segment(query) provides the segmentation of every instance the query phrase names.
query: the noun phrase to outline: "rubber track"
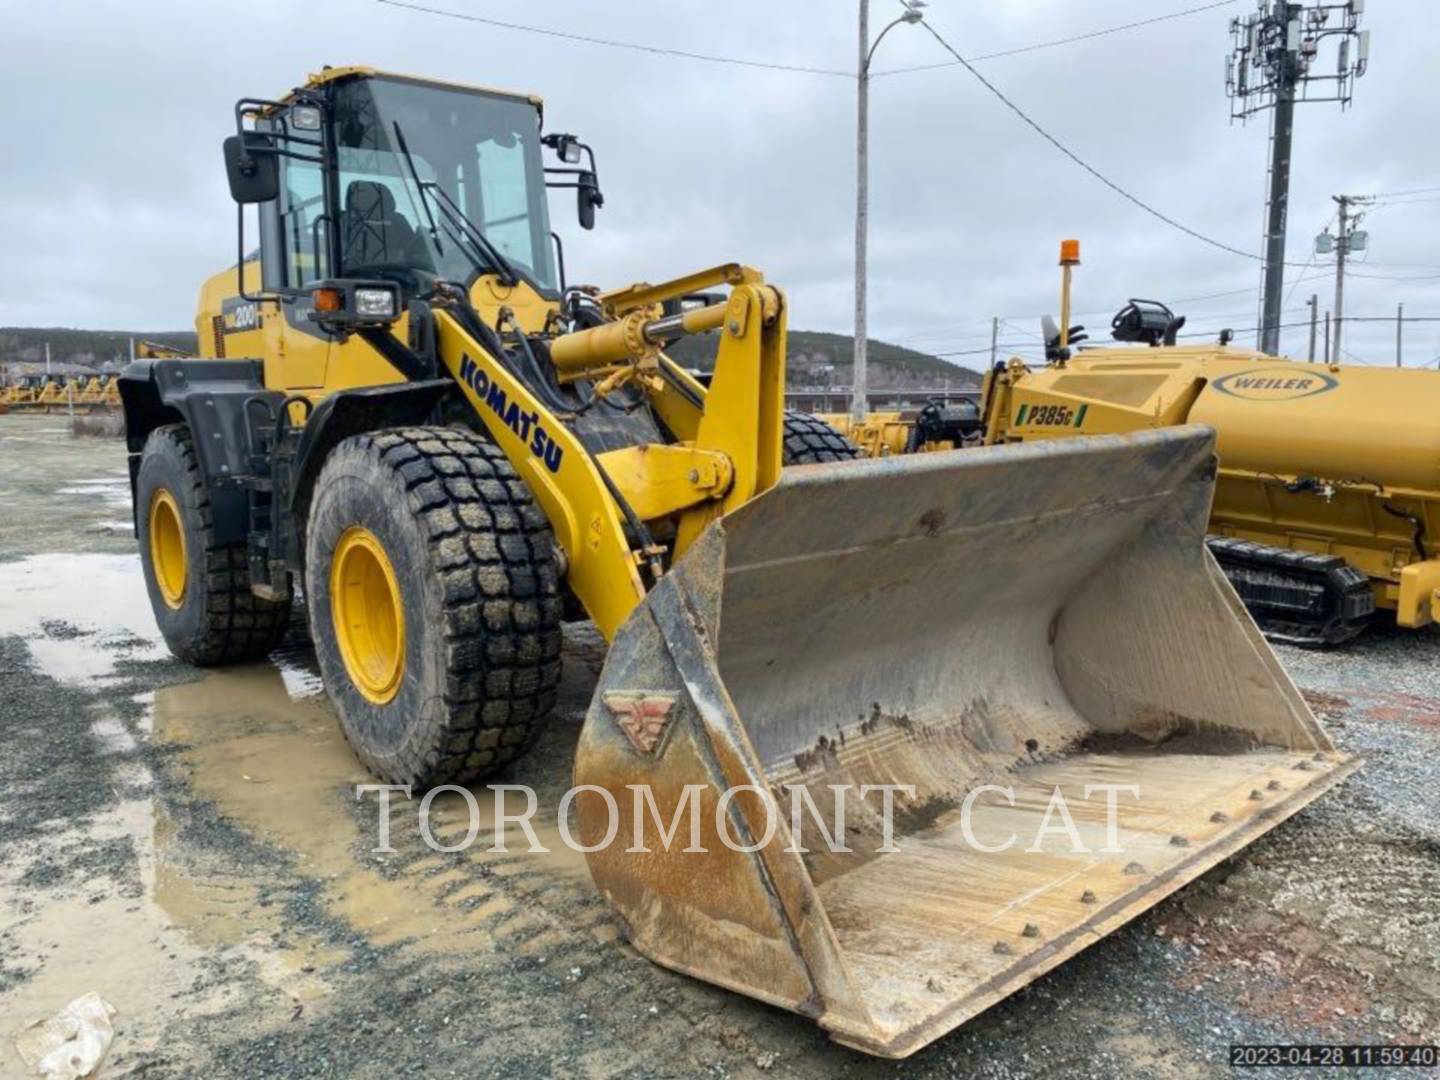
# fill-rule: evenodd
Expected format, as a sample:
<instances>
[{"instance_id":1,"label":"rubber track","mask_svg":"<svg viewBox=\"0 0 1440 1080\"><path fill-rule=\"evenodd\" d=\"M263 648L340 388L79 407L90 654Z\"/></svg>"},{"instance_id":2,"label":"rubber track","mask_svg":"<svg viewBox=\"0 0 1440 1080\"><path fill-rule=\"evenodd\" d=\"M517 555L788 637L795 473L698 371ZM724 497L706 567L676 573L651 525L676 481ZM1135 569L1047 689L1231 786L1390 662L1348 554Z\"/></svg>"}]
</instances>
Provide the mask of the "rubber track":
<instances>
[{"instance_id":1,"label":"rubber track","mask_svg":"<svg viewBox=\"0 0 1440 1080\"><path fill-rule=\"evenodd\" d=\"M1344 643L1362 632L1374 610L1374 598L1368 578L1338 556L1305 552L1226 537L1210 536L1206 543L1263 632L1273 641L1313 648Z\"/></svg>"}]
</instances>

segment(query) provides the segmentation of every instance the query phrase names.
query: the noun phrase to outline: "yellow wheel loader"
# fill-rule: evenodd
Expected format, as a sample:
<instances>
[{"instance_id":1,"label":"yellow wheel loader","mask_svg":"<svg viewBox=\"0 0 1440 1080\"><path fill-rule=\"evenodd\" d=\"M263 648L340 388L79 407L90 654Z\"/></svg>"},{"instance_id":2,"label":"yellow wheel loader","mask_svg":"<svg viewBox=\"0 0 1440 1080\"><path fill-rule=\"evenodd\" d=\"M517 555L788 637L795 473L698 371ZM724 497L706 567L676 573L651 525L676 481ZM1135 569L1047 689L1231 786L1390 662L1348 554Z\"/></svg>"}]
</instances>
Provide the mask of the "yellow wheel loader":
<instances>
[{"instance_id":1,"label":"yellow wheel loader","mask_svg":"<svg viewBox=\"0 0 1440 1080\"><path fill-rule=\"evenodd\" d=\"M280 100L242 99L224 159L240 212L237 267L205 283L197 319L202 359L145 359L121 376L141 560L158 623L175 654L203 665L262 657L283 630L297 585L338 722L358 755L379 777L413 786L482 779L523 753L554 707L565 616L591 618L612 646L578 738L573 811L593 876L639 951L662 964L807 1015L842 1041L877 1055L906 1056L1087 946L1300 809L1356 766L1333 748L1202 547L1214 472L1212 433L1194 426L1109 438L865 462L816 422L784 413L786 297L753 270L732 263L674 281L602 292L568 285L547 215L547 186L573 189L584 228L601 201L592 150L570 134L542 133L539 99L356 68L326 69ZM701 382L666 357L667 342L710 329L719 332L713 375ZM841 830L825 845L783 810L799 794ZM694 821L663 840L629 813L641 796L656 822ZM245 258L245 206L258 206L259 258Z\"/></svg>"}]
</instances>

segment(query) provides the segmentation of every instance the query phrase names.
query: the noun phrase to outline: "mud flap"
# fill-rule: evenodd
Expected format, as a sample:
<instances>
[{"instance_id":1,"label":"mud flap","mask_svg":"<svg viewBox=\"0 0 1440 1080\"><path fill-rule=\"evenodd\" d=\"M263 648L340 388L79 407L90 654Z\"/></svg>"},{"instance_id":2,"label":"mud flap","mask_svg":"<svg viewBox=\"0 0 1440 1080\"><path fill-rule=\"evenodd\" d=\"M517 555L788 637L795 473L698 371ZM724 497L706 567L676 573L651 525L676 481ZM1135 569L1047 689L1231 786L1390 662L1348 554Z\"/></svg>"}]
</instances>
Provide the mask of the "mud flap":
<instances>
[{"instance_id":1,"label":"mud flap","mask_svg":"<svg viewBox=\"0 0 1440 1080\"><path fill-rule=\"evenodd\" d=\"M1121 436L1056 441L790 469L775 488L713 525L617 633L583 729L575 767L578 831L596 884L625 922L633 945L656 962L813 1017L841 1041L877 1055L906 1056L1106 935L1303 807L1359 764L1336 752L1203 546L1214 476L1213 432L1196 426Z\"/></svg>"}]
</instances>

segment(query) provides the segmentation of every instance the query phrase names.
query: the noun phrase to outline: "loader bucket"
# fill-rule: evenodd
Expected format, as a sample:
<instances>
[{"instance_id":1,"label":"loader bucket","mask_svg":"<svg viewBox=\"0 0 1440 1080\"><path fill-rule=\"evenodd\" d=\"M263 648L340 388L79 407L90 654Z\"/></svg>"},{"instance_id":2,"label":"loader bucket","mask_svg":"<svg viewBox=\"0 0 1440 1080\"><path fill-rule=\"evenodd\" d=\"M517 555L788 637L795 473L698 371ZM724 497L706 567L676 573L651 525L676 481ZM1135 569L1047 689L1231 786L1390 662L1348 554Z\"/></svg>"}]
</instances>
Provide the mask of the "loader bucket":
<instances>
[{"instance_id":1,"label":"loader bucket","mask_svg":"<svg viewBox=\"0 0 1440 1080\"><path fill-rule=\"evenodd\" d=\"M634 947L658 963L813 1017L839 1041L873 1054L902 1058L947 1032L1128 921L1296 812L1359 765L1335 751L1203 546L1214 476L1213 431L1193 425L1117 437L1062 440L788 469L776 487L712 525L617 633L586 719L575 766L577 832L596 884L623 920Z\"/></svg>"}]
</instances>

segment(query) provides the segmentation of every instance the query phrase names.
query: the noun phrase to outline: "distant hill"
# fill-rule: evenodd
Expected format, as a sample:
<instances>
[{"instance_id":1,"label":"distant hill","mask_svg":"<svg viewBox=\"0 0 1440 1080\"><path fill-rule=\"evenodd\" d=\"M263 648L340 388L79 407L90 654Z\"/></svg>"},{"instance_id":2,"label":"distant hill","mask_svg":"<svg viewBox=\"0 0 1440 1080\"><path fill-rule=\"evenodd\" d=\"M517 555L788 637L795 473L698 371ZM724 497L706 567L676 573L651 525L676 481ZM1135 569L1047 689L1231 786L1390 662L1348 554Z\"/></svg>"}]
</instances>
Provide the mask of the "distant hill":
<instances>
[{"instance_id":1,"label":"distant hill","mask_svg":"<svg viewBox=\"0 0 1440 1080\"><path fill-rule=\"evenodd\" d=\"M196 334L186 331L155 331L137 332L42 328L0 327L0 364L13 361L44 362L46 343L50 345L52 362L83 365L98 370L106 365L117 366L128 362L130 339L154 341L191 352L197 348ZM894 389L956 387L980 384L981 374L931 355L872 339L869 350L869 380L873 389ZM850 335L793 330L789 331L787 367L791 387L842 386L850 384L853 341ZM712 365L717 345L717 338L712 334L683 339L666 350L675 360L688 366L707 369Z\"/></svg>"},{"instance_id":2,"label":"distant hill","mask_svg":"<svg viewBox=\"0 0 1440 1080\"><path fill-rule=\"evenodd\" d=\"M122 366L129 361L130 341L148 340L193 352L197 347L197 334L187 331L152 331L138 332L85 330L65 328L34 328L0 327L0 364L17 361L43 363L45 359L45 345L49 343L52 363L76 364L98 370L105 366Z\"/></svg>"}]
</instances>

